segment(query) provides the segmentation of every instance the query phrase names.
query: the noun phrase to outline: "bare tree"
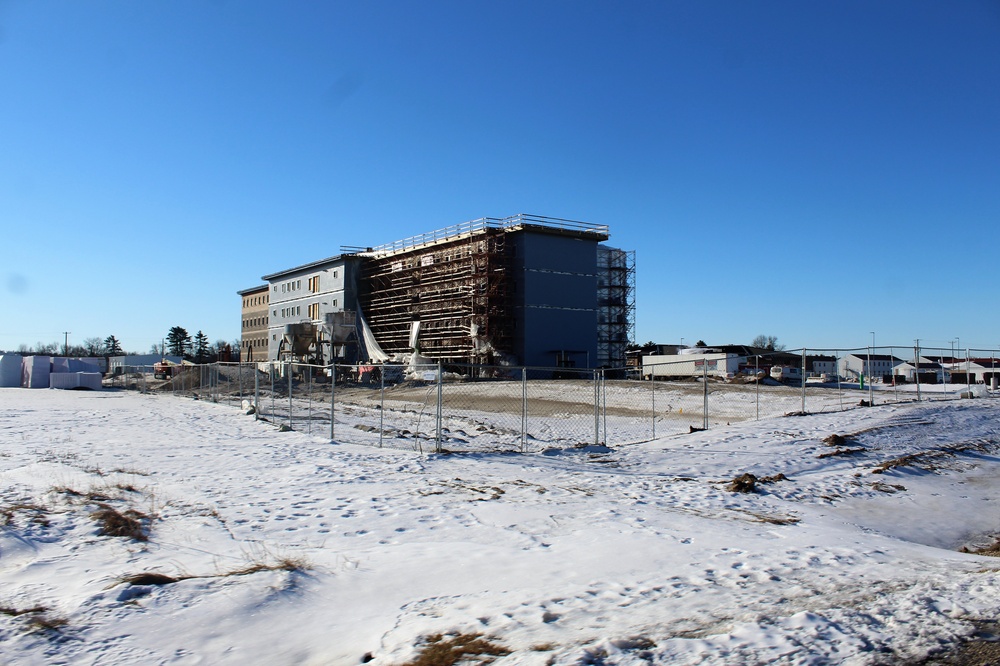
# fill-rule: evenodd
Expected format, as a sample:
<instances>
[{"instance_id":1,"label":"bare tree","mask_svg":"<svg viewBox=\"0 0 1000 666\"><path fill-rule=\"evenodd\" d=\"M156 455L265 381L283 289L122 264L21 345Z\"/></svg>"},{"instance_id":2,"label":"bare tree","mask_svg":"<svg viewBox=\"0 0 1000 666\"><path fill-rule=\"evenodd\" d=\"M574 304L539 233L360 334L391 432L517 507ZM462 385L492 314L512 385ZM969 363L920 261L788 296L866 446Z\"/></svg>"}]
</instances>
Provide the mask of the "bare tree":
<instances>
[{"instance_id":1,"label":"bare tree","mask_svg":"<svg viewBox=\"0 0 1000 666\"><path fill-rule=\"evenodd\" d=\"M768 351L781 351L785 349L785 344L778 344L776 336L761 334L754 338L750 344L750 346L764 349Z\"/></svg>"},{"instance_id":2,"label":"bare tree","mask_svg":"<svg viewBox=\"0 0 1000 666\"><path fill-rule=\"evenodd\" d=\"M83 347L86 355L92 357L102 356L104 351L104 344L102 339L98 337L85 338L83 342Z\"/></svg>"}]
</instances>

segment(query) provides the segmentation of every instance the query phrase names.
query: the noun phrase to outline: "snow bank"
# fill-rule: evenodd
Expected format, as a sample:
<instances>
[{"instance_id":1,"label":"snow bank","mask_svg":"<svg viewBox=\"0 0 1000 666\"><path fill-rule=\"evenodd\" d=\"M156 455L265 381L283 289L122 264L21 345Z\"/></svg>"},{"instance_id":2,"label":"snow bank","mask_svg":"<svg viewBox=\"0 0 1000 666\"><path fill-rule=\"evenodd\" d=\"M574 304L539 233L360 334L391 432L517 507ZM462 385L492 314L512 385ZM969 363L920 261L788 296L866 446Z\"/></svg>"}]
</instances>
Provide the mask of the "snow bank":
<instances>
[{"instance_id":1,"label":"snow bank","mask_svg":"<svg viewBox=\"0 0 1000 666\"><path fill-rule=\"evenodd\" d=\"M0 502L9 516L0 535L0 606L16 612L0 614L0 663L402 664L415 659L428 644L480 634L505 650L493 666L688 664L847 664L922 663L953 648L976 631L976 622L1000 616L1000 570L997 559L959 552L992 538L1000 504L1000 406L985 400L906 404L757 421L623 447L554 447L539 455L487 454L418 455L413 452L338 444L297 431L283 432L232 407L168 396L0 389ZM142 518L146 542L105 535L91 515L105 505ZM756 493L731 492L728 482L744 472L756 475ZM467 428L464 438L488 437L490 415L482 413L483 433ZM823 442L833 433L844 438L839 448Z\"/></svg>"}]
</instances>

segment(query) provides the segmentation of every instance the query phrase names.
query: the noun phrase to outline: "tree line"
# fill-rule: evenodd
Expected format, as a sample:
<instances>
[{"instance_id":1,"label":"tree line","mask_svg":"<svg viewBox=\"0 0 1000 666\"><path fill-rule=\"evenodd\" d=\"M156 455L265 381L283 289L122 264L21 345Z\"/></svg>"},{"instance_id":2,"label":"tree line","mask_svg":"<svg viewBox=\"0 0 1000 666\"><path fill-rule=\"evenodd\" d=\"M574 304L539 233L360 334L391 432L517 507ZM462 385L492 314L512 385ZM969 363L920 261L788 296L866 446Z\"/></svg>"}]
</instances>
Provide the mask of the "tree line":
<instances>
[{"instance_id":1,"label":"tree line","mask_svg":"<svg viewBox=\"0 0 1000 666\"><path fill-rule=\"evenodd\" d=\"M79 357L102 357L128 355L115 335L110 335L105 338L91 337L84 339L81 344L66 345L55 342L47 343L39 342L32 346L21 344L15 349L10 350L6 353L14 353L24 356L33 355ZM133 355L137 352L128 352ZM1 349L0 353L4 353Z\"/></svg>"},{"instance_id":2,"label":"tree line","mask_svg":"<svg viewBox=\"0 0 1000 666\"><path fill-rule=\"evenodd\" d=\"M158 354L162 356L168 353L196 363L209 363L221 360L237 360L233 357L233 348L238 355L239 343L230 343L220 339L211 344L208 337L200 330L192 337L183 327L175 326L170 329L166 338L166 344L152 344L149 354ZM81 344L37 343L33 346L22 344L12 350L0 350L0 354L5 353L14 353L24 356L32 355L78 357L108 357L132 355L140 355L140 352L132 351L126 352L116 335L109 335L105 338L93 337L85 338Z\"/></svg>"},{"instance_id":3,"label":"tree line","mask_svg":"<svg viewBox=\"0 0 1000 666\"><path fill-rule=\"evenodd\" d=\"M210 363L222 360L226 361L233 360L233 349L235 345L238 355L239 343L232 345L224 340L217 340L214 345L209 343L209 338L200 330L192 337L184 327L174 326L169 331L166 338L166 347L170 355L177 356L198 363ZM155 344L153 353L157 353ZM163 353L162 348L158 353Z\"/></svg>"}]
</instances>

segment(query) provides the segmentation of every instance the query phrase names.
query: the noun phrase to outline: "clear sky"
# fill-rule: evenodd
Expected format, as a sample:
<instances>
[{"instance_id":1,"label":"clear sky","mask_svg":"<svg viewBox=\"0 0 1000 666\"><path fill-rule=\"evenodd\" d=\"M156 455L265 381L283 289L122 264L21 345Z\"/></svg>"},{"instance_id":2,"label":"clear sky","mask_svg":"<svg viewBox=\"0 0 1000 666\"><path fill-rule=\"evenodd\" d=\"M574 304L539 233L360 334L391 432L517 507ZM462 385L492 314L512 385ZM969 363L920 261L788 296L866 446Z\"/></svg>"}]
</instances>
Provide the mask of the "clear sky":
<instances>
[{"instance_id":1,"label":"clear sky","mask_svg":"<svg viewBox=\"0 0 1000 666\"><path fill-rule=\"evenodd\" d=\"M240 336L240 290L260 284L263 275L340 253L341 245L376 245L484 216L502 217L522 212L608 224L614 246L637 250L637 341L746 343L762 332L793 348L863 346L914 343L1000 348L1000 227L1000 3L995 0L811 2L641 1L416 2L0 1L0 349L93 337L116 336L127 350L145 352L175 325L232 342Z\"/></svg>"}]
</instances>

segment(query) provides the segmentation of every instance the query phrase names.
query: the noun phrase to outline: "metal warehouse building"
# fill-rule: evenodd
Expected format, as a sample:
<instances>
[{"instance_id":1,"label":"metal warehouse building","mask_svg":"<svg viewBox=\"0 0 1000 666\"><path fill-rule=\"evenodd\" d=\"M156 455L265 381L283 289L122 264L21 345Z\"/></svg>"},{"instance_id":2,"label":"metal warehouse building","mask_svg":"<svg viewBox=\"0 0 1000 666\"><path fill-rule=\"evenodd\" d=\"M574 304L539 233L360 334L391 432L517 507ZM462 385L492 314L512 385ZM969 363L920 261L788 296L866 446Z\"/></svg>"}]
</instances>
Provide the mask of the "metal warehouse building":
<instances>
[{"instance_id":1,"label":"metal warehouse building","mask_svg":"<svg viewBox=\"0 0 1000 666\"><path fill-rule=\"evenodd\" d=\"M311 323L316 331L328 330L334 315L357 326L357 351L335 346L334 356L352 362L410 353L416 345L423 356L447 362L491 364L498 363L551 367L625 367L625 349L634 331L635 253L603 245L609 237L608 226L523 214L505 218L483 218L376 247L344 247L341 255L263 276L269 287L268 358L278 358L287 324Z\"/></svg>"}]
</instances>

